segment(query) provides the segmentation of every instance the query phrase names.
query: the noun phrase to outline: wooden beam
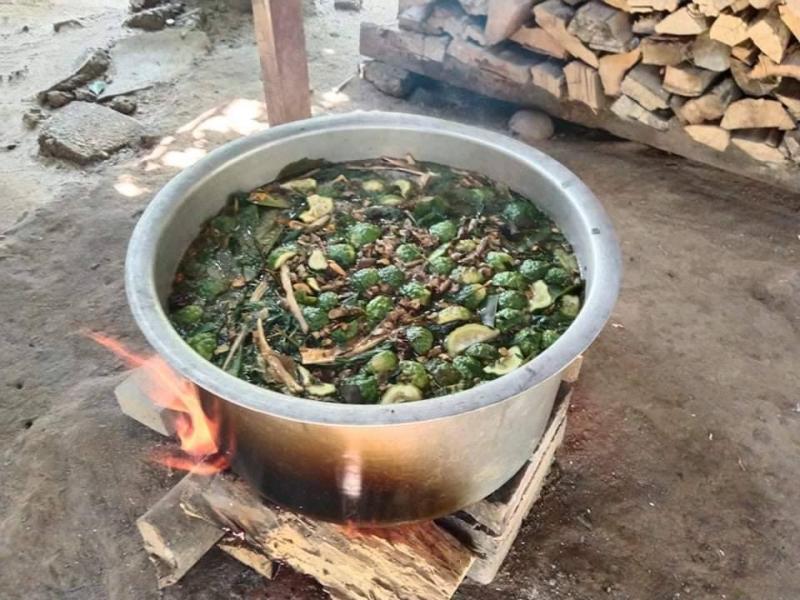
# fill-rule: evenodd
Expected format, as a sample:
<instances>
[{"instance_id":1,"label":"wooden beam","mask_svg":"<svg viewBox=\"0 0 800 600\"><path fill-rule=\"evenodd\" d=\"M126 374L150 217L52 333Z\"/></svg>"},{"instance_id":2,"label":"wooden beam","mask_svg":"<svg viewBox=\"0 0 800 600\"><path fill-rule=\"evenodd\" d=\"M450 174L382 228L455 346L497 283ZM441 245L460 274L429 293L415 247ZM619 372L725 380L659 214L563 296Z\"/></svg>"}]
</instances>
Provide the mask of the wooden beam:
<instances>
[{"instance_id":1,"label":"wooden beam","mask_svg":"<svg viewBox=\"0 0 800 600\"><path fill-rule=\"evenodd\" d=\"M274 125L311 117L310 90L307 59L303 27L302 4L301 0L252 0L255 32L260 60L269 124Z\"/></svg>"}]
</instances>

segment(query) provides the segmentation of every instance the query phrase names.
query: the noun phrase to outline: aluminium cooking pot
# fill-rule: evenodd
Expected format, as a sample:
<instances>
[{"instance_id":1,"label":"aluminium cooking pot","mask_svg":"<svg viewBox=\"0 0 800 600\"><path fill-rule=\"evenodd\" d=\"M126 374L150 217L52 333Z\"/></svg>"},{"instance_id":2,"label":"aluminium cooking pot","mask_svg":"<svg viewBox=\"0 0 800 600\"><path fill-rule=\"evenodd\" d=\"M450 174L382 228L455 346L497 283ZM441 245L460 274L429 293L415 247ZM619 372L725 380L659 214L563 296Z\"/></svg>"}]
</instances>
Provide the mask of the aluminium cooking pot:
<instances>
[{"instance_id":1,"label":"aluminium cooking pot","mask_svg":"<svg viewBox=\"0 0 800 600\"><path fill-rule=\"evenodd\" d=\"M232 456L232 466L270 500L314 517L337 522L384 525L441 517L480 500L509 480L531 455L548 422L563 370L594 340L610 315L620 287L621 257L612 225L597 199L573 173L538 150L503 135L434 118L382 112L359 112L323 117L287 124L226 144L177 175L153 199L138 222L129 245L126 262L126 289L133 316L150 344L179 373L201 388L205 407L218 411L223 426L221 444ZM510 374L455 394L397 405L348 405L298 398L252 385L222 371L196 354L172 328L165 307L178 262L205 222L222 208L229 194L254 188L274 179L286 165L305 158L344 161L410 154L417 159L480 172L530 198L558 224L574 247L586 285L584 306L570 328L546 351Z\"/></svg>"}]
</instances>

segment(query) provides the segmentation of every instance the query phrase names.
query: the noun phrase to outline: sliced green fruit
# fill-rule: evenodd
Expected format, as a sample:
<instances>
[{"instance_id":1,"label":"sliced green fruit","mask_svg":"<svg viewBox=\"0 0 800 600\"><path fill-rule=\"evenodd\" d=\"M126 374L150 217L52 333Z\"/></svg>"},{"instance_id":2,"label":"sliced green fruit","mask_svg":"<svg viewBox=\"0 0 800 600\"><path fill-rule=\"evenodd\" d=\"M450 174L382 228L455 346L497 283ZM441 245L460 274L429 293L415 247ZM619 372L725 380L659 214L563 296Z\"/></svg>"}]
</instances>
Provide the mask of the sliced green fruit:
<instances>
[{"instance_id":1,"label":"sliced green fruit","mask_svg":"<svg viewBox=\"0 0 800 600\"><path fill-rule=\"evenodd\" d=\"M328 266L327 260L325 254L319 249L314 249L310 255L308 261L308 265L311 269L319 271L326 270Z\"/></svg>"},{"instance_id":2,"label":"sliced green fruit","mask_svg":"<svg viewBox=\"0 0 800 600\"><path fill-rule=\"evenodd\" d=\"M281 189L305 193L315 190L317 186L316 180L312 178L291 180L280 185Z\"/></svg>"},{"instance_id":3,"label":"sliced green fruit","mask_svg":"<svg viewBox=\"0 0 800 600\"><path fill-rule=\"evenodd\" d=\"M329 197L314 194L307 198L308 209L299 215L299 218L305 223L311 223L319 219L332 213L334 206L333 199Z\"/></svg>"},{"instance_id":4,"label":"sliced green fruit","mask_svg":"<svg viewBox=\"0 0 800 600\"><path fill-rule=\"evenodd\" d=\"M530 288L532 293L532 297L529 302L529 310L534 311L543 309L548 307L553 303L553 299L549 292L549 289L546 283L542 280L537 280Z\"/></svg>"},{"instance_id":5,"label":"sliced green fruit","mask_svg":"<svg viewBox=\"0 0 800 600\"><path fill-rule=\"evenodd\" d=\"M371 180L366 180L361 183L362 189L367 192L372 193L376 193L384 191L385 187L382 181L375 179L369 179Z\"/></svg>"},{"instance_id":6,"label":"sliced green fruit","mask_svg":"<svg viewBox=\"0 0 800 600\"><path fill-rule=\"evenodd\" d=\"M310 394L315 396L322 397L332 395L336 393L336 388L334 384L328 383L319 383L306 386L305 390Z\"/></svg>"},{"instance_id":7,"label":"sliced green fruit","mask_svg":"<svg viewBox=\"0 0 800 600\"><path fill-rule=\"evenodd\" d=\"M575 295L568 294L563 296L560 300L559 312L562 316L573 320L578 314L580 307L580 298Z\"/></svg>"},{"instance_id":8,"label":"sliced green fruit","mask_svg":"<svg viewBox=\"0 0 800 600\"><path fill-rule=\"evenodd\" d=\"M459 327L452 331L447 337L445 341L445 348L450 356L455 356L473 344L481 342L488 342L500 335L498 331L484 325L475 323L470 323Z\"/></svg>"},{"instance_id":9,"label":"sliced green fruit","mask_svg":"<svg viewBox=\"0 0 800 600\"><path fill-rule=\"evenodd\" d=\"M519 347L515 346L509 348L507 354L499 359L492 365L484 367L484 372L496 375L504 375L516 369L523 364L523 358L522 353Z\"/></svg>"},{"instance_id":10,"label":"sliced green fruit","mask_svg":"<svg viewBox=\"0 0 800 600\"><path fill-rule=\"evenodd\" d=\"M437 315L437 322L439 325L457 321L467 321L473 319L473 313L468 309L462 306L455 305L442 309Z\"/></svg>"},{"instance_id":11,"label":"sliced green fruit","mask_svg":"<svg viewBox=\"0 0 800 600\"><path fill-rule=\"evenodd\" d=\"M405 179L398 179L393 181L392 181L391 185L399 190L402 197L406 199L413 189L411 182Z\"/></svg>"},{"instance_id":12,"label":"sliced green fruit","mask_svg":"<svg viewBox=\"0 0 800 600\"><path fill-rule=\"evenodd\" d=\"M267 260L268 266L273 269L278 269L287 261L297 254L297 248L293 245L287 245L276 248L268 255Z\"/></svg>"},{"instance_id":13,"label":"sliced green fruit","mask_svg":"<svg viewBox=\"0 0 800 600\"><path fill-rule=\"evenodd\" d=\"M413 385L407 384L396 384L389 386L382 396L379 404L391 404L408 402L413 401L417 401L422 399L422 393L420 389Z\"/></svg>"}]
</instances>

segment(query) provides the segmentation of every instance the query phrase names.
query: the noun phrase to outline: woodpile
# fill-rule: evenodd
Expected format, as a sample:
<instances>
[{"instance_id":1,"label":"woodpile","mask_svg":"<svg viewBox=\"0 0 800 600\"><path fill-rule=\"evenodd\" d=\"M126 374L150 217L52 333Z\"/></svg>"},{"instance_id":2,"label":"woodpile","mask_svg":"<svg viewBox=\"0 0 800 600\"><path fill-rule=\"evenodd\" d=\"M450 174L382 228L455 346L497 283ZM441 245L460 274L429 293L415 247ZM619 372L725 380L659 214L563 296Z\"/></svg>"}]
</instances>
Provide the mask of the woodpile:
<instances>
[{"instance_id":1,"label":"woodpile","mask_svg":"<svg viewBox=\"0 0 800 600\"><path fill-rule=\"evenodd\" d=\"M490 94L506 99L530 97L532 103L559 117L585 122L592 118L571 119L574 110L559 105L582 104L593 113L648 127L656 131L627 137L669 149L672 142L658 143L660 132L678 130L685 145L703 145L704 152L725 153L791 170L795 179L796 133L800 104L800 0L399 0L399 38L389 42L403 56L403 43L417 53L427 75L456 81L483 93L494 86L499 92ZM472 73L491 76L491 84L471 85ZM362 53L372 56L383 53L370 51L374 44L362 34ZM453 77L453 61L472 68ZM542 90L559 104L540 99ZM444 54L444 58L431 58L434 53ZM514 87L527 92L516 95ZM691 151L676 151L694 157Z\"/></svg>"}]
</instances>

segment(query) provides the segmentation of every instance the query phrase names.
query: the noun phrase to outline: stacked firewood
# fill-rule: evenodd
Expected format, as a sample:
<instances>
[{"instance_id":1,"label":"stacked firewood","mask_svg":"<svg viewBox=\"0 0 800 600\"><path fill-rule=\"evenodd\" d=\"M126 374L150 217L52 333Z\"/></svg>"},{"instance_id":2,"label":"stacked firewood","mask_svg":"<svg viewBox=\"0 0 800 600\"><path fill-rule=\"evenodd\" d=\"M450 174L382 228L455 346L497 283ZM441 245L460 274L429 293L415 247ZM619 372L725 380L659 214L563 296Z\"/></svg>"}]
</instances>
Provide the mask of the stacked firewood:
<instances>
[{"instance_id":1,"label":"stacked firewood","mask_svg":"<svg viewBox=\"0 0 800 600\"><path fill-rule=\"evenodd\" d=\"M581 102L596 112L609 110L622 119L633 120L662 131L681 126L692 139L721 152L733 145L757 160L771 163L800 162L800 134L797 127L800 107L800 0L502 0L400 0L399 25L403 29L436 36L449 36L445 54L463 63L492 62L509 78L545 89L560 100Z\"/></svg>"}]
</instances>

